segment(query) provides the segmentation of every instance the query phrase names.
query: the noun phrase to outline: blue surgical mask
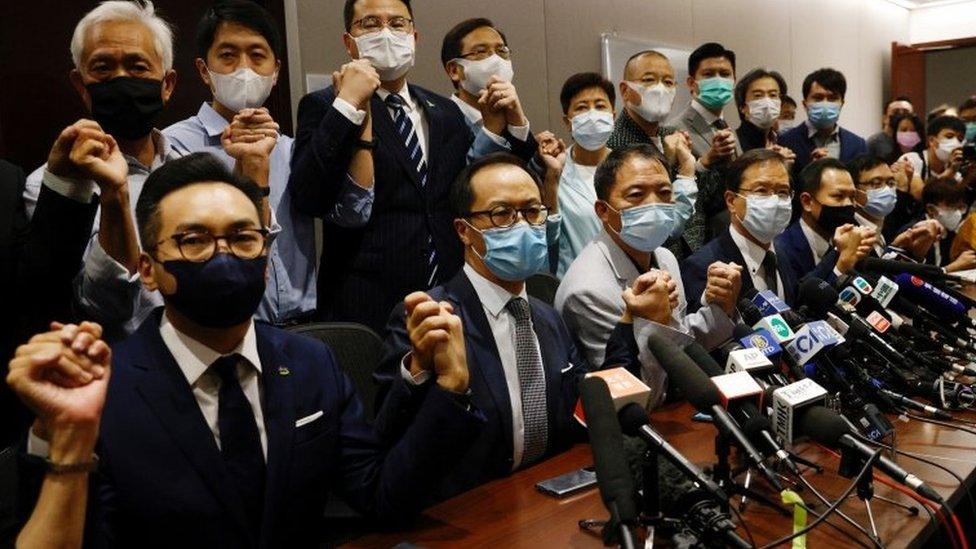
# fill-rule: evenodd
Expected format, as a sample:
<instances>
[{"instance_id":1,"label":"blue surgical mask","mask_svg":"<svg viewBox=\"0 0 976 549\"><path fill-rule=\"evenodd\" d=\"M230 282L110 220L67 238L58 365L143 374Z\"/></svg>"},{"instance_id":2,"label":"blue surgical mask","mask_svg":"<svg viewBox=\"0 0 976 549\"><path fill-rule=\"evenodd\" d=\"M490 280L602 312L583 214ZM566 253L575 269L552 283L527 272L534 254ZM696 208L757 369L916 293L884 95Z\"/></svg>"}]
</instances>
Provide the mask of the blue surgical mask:
<instances>
[{"instance_id":1,"label":"blue surgical mask","mask_svg":"<svg viewBox=\"0 0 976 549\"><path fill-rule=\"evenodd\" d=\"M733 95L733 79L717 76L698 80L699 93L698 98L699 102L704 106L710 109L717 109L725 106L731 99Z\"/></svg>"},{"instance_id":2,"label":"blue surgical mask","mask_svg":"<svg viewBox=\"0 0 976 549\"><path fill-rule=\"evenodd\" d=\"M487 250L481 258L490 271L502 280L511 281L522 281L544 269L548 258L548 250L545 224L535 226L522 221L510 227L480 230L468 224L482 235Z\"/></svg>"},{"instance_id":3,"label":"blue surgical mask","mask_svg":"<svg viewBox=\"0 0 976 549\"><path fill-rule=\"evenodd\" d=\"M737 195L746 200L746 215L741 221L743 225L750 234L762 243L770 243L777 236L783 232L789 224L792 213L792 205L791 200L781 198L776 195L766 197Z\"/></svg>"},{"instance_id":4,"label":"blue surgical mask","mask_svg":"<svg viewBox=\"0 0 976 549\"><path fill-rule=\"evenodd\" d=\"M976 142L976 122L967 122L966 125L965 140L971 142Z\"/></svg>"},{"instance_id":5,"label":"blue surgical mask","mask_svg":"<svg viewBox=\"0 0 976 549\"><path fill-rule=\"evenodd\" d=\"M675 205L670 203L654 203L629 208L619 211L622 226L619 235L626 244L641 252L650 252L661 246L673 232L676 221Z\"/></svg>"},{"instance_id":6,"label":"blue surgical mask","mask_svg":"<svg viewBox=\"0 0 976 549\"><path fill-rule=\"evenodd\" d=\"M592 109L574 116L571 120L572 135L575 142L583 148L589 151L596 151L602 149L610 138L614 128L614 120L611 112Z\"/></svg>"},{"instance_id":7,"label":"blue surgical mask","mask_svg":"<svg viewBox=\"0 0 976 549\"><path fill-rule=\"evenodd\" d=\"M674 181L672 185L672 191L674 196L675 216L675 224L671 235L677 237L683 232L685 226L694 213L698 190L696 179L678 176Z\"/></svg>"},{"instance_id":8,"label":"blue surgical mask","mask_svg":"<svg viewBox=\"0 0 976 549\"><path fill-rule=\"evenodd\" d=\"M830 127L837 123L839 119L841 108L841 103L822 101L810 104L807 108L808 119L815 128L821 129Z\"/></svg>"},{"instance_id":9,"label":"blue surgical mask","mask_svg":"<svg viewBox=\"0 0 976 549\"><path fill-rule=\"evenodd\" d=\"M867 201L863 208L865 212L874 217L879 218L883 218L892 212L896 204L897 199L896 190L892 187L885 186L880 188L868 190L866 193L867 197Z\"/></svg>"}]
</instances>

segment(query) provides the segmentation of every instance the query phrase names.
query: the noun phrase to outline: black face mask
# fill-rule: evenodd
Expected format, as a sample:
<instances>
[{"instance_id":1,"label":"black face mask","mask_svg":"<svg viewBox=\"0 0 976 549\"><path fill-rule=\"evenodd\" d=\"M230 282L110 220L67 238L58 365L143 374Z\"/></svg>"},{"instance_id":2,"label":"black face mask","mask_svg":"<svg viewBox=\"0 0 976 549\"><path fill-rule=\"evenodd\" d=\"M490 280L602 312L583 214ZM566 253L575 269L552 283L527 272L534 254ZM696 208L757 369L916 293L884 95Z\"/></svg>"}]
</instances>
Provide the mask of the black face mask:
<instances>
[{"instance_id":1,"label":"black face mask","mask_svg":"<svg viewBox=\"0 0 976 549\"><path fill-rule=\"evenodd\" d=\"M120 139L131 140L143 137L152 130L155 118L164 109L161 95L162 80L128 77L117 77L106 81L92 83L86 86L91 98L91 107L92 115L106 133Z\"/></svg>"},{"instance_id":2,"label":"black face mask","mask_svg":"<svg viewBox=\"0 0 976 549\"><path fill-rule=\"evenodd\" d=\"M204 327L225 328L243 323L255 313L265 291L265 273L267 262L266 256L250 259L240 259L228 253L217 253L207 262L193 262L185 260L169 260L162 263L166 270L176 278L177 286L175 293L163 296L167 304L192 321Z\"/></svg>"},{"instance_id":3,"label":"black face mask","mask_svg":"<svg viewBox=\"0 0 976 549\"><path fill-rule=\"evenodd\" d=\"M830 240L837 228L845 224L855 224L855 217L854 219L855 210L854 206L835 206L821 205L821 211L817 221L820 227L828 236L828 240Z\"/></svg>"}]
</instances>

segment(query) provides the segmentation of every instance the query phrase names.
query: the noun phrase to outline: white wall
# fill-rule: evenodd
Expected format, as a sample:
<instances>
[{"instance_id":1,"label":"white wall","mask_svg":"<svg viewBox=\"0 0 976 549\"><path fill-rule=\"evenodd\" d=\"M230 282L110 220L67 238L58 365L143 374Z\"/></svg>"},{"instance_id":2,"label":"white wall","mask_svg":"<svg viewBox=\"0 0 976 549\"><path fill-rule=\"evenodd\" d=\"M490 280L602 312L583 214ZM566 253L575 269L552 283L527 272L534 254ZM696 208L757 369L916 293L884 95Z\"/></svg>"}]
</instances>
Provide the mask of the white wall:
<instances>
[{"instance_id":1,"label":"white wall","mask_svg":"<svg viewBox=\"0 0 976 549\"><path fill-rule=\"evenodd\" d=\"M919 8L912 10L910 17L910 28L909 33L910 43L920 43L971 37L976 35L976 0L925 8Z\"/></svg>"},{"instance_id":2,"label":"white wall","mask_svg":"<svg viewBox=\"0 0 976 549\"><path fill-rule=\"evenodd\" d=\"M506 34L514 53L517 86L535 131L550 128L563 133L558 95L565 78L578 71L600 71L600 33L614 31L623 35L691 49L706 41L719 41L737 53L739 75L760 64L779 71L787 78L791 95L799 99L802 78L811 71L828 65L842 71L848 79L847 104L842 115L842 125L866 136L880 129L880 107L887 94L891 41L907 42L909 37L909 11L883 0L491 0L413 0L415 15L421 36L411 81L445 94L452 89L439 61L440 42L447 29L467 17L483 16L491 18ZM293 0L298 37L290 36L291 48L298 47L301 67L294 71L302 85L293 86L294 108L304 91L304 73L329 73L348 59L341 44L342 22L340 1Z\"/></svg>"}]
</instances>

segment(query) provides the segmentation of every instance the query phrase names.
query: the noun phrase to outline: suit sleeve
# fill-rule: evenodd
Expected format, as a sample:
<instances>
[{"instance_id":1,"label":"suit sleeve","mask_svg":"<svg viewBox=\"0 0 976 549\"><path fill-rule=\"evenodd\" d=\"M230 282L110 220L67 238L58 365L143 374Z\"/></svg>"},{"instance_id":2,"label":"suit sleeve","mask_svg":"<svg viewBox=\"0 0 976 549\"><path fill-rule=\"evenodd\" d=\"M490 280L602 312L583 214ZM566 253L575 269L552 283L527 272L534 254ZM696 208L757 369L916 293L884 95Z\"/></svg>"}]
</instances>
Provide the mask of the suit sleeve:
<instances>
[{"instance_id":1,"label":"suit sleeve","mask_svg":"<svg viewBox=\"0 0 976 549\"><path fill-rule=\"evenodd\" d=\"M307 215L323 217L333 212L344 185L355 142L360 134L361 127L353 123L333 105L334 93L331 87L323 93L311 93L302 98L299 104L295 145L288 187L294 198L295 207Z\"/></svg>"},{"instance_id":2,"label":"suit sleeve","mask_svg":"<svg viewBox=\"0 0 976 549\"><path fill-rule=\"evenodd\" d=\"M681 277L685 292L685 297L687 305L686 314L696 312L701 305L701 297L704 293L706 285L707 275L707 268L700 260L697 254L692 254L681 266Z\"/></svg>"},{"instance_id":3,"label":"suit sleeve","mask_svg":"<svg viewBox=\"0 0 976 549\"><path fill-rule=\"evenodd\" d=\"M600 370L623 367L636 377L641 378L641 368L638 356L639 350L634 334L633 323L617 322L614 327L607 342L604 362L599 366Z\"/></svg>"}]
</instances>

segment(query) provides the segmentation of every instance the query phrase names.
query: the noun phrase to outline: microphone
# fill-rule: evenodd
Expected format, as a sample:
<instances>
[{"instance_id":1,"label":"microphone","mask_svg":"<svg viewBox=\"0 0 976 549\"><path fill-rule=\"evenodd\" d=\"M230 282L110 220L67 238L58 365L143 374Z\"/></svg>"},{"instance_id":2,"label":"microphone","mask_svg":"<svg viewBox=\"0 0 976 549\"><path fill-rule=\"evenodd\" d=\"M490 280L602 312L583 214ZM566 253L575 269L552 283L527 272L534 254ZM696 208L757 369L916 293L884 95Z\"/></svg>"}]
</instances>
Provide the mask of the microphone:
<instances>
[{"instance_id":1,"label":"microphone","mask_svg":"<svg viewBox=\"0 0 976 549\"><path fill-rule=\"evenodd\" d=\"M968 315L968 307L959 300L940 290L919 277L903 273L896 276L895 281L903 294L911 297L917 303L938 317L954 321L961 321L972 327L973 321Z\"/></svg>"},{"instance_id":2,"label":"microphone","mask_svg":"<svg viewBox=\"0 0 976 549\"><path fill-rule=\"evenodd\" d=\"M753 308L745 307L745 311L739 310L744 319L755 330L765 330L774 336L777 342L781 345L793 339L794 335L789 323L784 316L792 312L791 308L773 292L765 290L756 294L752 299ZM755 312L757 308L761 316L757 318Z\"/></svg>"},{"instance_id":3,"label":"microphone","mask_svg":"<svg viewBox=\"0 0 976 549\"><path fill-rule=\"evenodd\" d=\"M630 549L634 547L634 540L631 528L636 522L638 514L637 510L635 485L624 455L622 434L608 386L601 377L587 377L580 382L580 396L587 420L588 432L594 458L595 469L600 493L604 503L611 515L611 523L617 522L620 546Z\"/></svg>"},{"instance_id":4,"label":"microphone","mask_svg":"<svg viewBox=\"0 0 976 549\"><path fill-rule=\"evenodd\" d=\"M866 257L857 263L855 268L859 271L873 272L879 274L896 276L904 273L934 280L944 280L947 276L943 269L936 266L904 261L888 260L872 257Z\"/></svg>"},{"instance_id":5,"label":"microphone","mask_svg":"<svg viewBox=\"0 0 976 549\"><path fill-rule=\"evenodd\" d=\"M837 414L822 406L814 406L802 411L797 420L800 431L820 443L835 449L848 449L859 453L866 457L873 455L875 451L852 435L849 425ZM874 464L885 473L900 483L912 489L921 496L946 505L941 496L917 477L883 455L879 455Z\"/></svg>"},{"instance_id":6,"label":"microphone","mask_svg":"<svg viewBox=\"0 0 976 549\"><path fill-rule=\"evenodd\" d=\"M773 391L773 413L775 433L779 439L788 446L792 445L793 441L800 436L800 432L797 426L797 417L805 407L826 403L827 391L810 378L805 378Z\"/></svg>"}]
</instances>

